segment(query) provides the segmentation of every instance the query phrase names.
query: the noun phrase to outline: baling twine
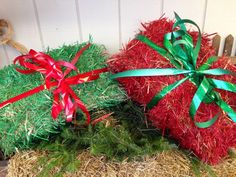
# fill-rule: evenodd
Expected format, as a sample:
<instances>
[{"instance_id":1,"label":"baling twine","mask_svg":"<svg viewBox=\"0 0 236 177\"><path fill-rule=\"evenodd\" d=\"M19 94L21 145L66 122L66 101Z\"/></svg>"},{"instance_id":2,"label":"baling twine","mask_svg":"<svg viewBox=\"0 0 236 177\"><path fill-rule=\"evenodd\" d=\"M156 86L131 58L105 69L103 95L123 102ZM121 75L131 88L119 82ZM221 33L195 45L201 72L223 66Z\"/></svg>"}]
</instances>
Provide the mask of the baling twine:
<instances>
[{"instance_id":1,"label":"baling twine","mask_svg":"<svg viewBox=\"0 0 236 177\"><path fill-rule=\"evenodd\" d=\"M22 54L24 54L28 53L28 51L26 47L20 43L15 41L12 39L14 32L13 28L9 21L2 19L0 19L0 45L8 45L14 48Z\"/></svg>"}]
</instances>

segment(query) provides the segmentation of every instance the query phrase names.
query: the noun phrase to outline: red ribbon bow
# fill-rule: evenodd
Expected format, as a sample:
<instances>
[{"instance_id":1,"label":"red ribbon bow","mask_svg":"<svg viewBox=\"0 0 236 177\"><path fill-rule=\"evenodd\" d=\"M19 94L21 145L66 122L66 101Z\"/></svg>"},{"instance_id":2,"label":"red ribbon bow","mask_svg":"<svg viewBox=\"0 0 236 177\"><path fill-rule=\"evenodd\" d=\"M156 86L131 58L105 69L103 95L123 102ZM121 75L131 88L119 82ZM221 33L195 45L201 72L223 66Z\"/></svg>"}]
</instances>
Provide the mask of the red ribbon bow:
<instances>
[{"instance_id":1,"label":"red ribbon bow","mask_svg":"<svg viewBox=\"0 0 236 177\"><path fill-rule=\"evenodd\" d=\"M22 55L14 59L14 64L18 63L27 69L16 68L17 71L24 74L30 74L35 72L39 72L45 75L45 84L39 86L33 89L23 93L1 103L0 104L0 108L1 108L10 104L39 92L45 89L49 89L56 86L52 92L54 96L53 104L51 114L55 120L63 109L66 116L66 122L71 122L74 115L78 107L84 112L87 118L87 124L91 123L90 122L90 115L85 105L84 104L70 87L70 86L80 84L98 79L101 73L107 72L107 68L103 68L80 74L75 66L75 62L76 63L83 52L92 44L88 44L80 50L76 55L71 62L61 61L56 61L48 55L44 53L35 51L31 49L27 55ZM72 71L70 70L74 70L79 74L66 78L66 76ZM67 68L63 74L62 70L63 66Z\"/></svg>"}]
</instances>

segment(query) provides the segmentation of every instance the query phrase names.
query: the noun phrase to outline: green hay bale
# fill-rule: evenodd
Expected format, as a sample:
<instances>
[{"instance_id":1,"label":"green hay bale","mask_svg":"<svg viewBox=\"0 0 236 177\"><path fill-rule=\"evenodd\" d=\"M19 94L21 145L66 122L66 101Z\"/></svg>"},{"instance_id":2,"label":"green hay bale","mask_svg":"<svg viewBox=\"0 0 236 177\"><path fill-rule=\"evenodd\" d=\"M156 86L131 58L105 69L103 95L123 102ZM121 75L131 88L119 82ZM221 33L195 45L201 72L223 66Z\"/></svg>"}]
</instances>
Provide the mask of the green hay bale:
<instances>
[{"instance_id":1,"label":"green hay bale","mask_svg":"<svg viewBox=\"0 0 236 177\"><path fill-rule=\"evenodd\" d=\"M0 109L0 148L4 153L6 155L10 155L18 149L26 149L32 146L37 140L44 139L48 139L49 135L53 133L57 133L59 128L65 124L64 116L62 113L55 122L51 117L52 97L51 91L45 90L41 92L26 98ZM124 92L119 88L117 83L109 79L109 73L103 73L99 79L92 82L80 84L72 87L72 88L79 97L85 104L89 110L100 109L118 104L126 98ZM36 87L44 83L44 78L40 73L36 73L28 75L21 74L15 70L13 64L0 70L0 102L4 101L12 97ZM104 46L92 44L86 51L85 50L76 65L80 72L81 73L101 68L106 67L105 62L108 56L104 54L105 50ZM66 61L70 61L80 49L86 45L85 43L81 44L78 44L66 46L62 46L61 48L50 50L47 53L55 59L62 59ZM75 75L74 70L69 75ZM81 113L79 118L84 117Z\"/></svg>"}]
</instances>

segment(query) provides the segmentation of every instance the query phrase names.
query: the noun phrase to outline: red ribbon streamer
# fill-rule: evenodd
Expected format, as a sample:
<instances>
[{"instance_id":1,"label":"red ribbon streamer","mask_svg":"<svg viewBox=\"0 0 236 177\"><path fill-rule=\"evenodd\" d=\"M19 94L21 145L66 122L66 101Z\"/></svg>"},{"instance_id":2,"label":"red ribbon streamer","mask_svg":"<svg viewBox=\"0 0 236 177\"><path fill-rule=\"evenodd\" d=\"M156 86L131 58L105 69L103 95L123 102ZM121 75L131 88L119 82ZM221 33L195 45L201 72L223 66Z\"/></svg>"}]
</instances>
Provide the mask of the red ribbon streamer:
<instances>
[{"instance_id":1,"label":"red ribbon streamer","mask_svg":"<svg viewBox=\"0 0 236 177\"><path fill-rule=\"evenodd\" d=\"M45 89L49 89L56 86L52 91L54 97L52 109L51 114L55 120L63 109L66 116L66 122L71 122L74 115L78 107L84 112L87 118L87 124L89 124L91 119L88 111L85 105L70 87L70 86L92 81L98 79L101 73L107 72L107 68L103 68L80 74L79 75L78 70L75 65L83 52L88 49L91 44L87 44L78 52L71 62L61 61L56 61L48 55L44 53L35 51L31 49L28 54L20 56L14 59L14 64L18 63L27 69L16 68L17 71L24 74L30 74L35 72L39 72L45 75L45 84L39 86L35 88L0 103L0 109L8 105L27 97L37 93ZM65 77L74 69L78 74L67 78ZM63 66L67 68L63 74L61 67Z\"/></svg>"}]
</instances>

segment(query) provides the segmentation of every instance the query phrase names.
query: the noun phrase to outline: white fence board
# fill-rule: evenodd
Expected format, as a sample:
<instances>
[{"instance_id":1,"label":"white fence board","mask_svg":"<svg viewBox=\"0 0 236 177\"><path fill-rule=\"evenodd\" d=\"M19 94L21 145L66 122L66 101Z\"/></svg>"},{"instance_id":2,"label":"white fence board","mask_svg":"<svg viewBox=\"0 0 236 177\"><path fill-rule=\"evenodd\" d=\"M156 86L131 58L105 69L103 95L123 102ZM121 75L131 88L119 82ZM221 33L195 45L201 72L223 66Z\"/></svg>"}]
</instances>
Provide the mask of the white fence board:
<instances>
[{"instance_id":1,"label":"white fence board","mask_svg":"<svg viewBox=\"0 0 236 177\"><path fill-rule=\"evenodd\" d=\"M41 50L41 43L37 24L32 0L22 0L18 1L14 0L1 0L0 11L0 18L3 18L9 20L12 24L14 28L15 32L14 38L15 40L20 42L26 46L28 48L33 48L39 50ZM14 51L14 49L7 47L7 52L10 59L11 61L18 53Z\"/></svg>"},{"instance_id":2,"label":"white fence board","mask_svg":"<svg viewBox=\"0 0 236 177\"><path fill-rule=\"evenodd\" d=\"M236 13L235 9L236 5L236 0L226 0L228 1L217 0L144 0L65 0L1 0L0 13L0 18L4 18L8 20L13 24L15 31L14 39L22 43L28 48L32 48L38 50L43 50L42 46L55 48L65 43L67 44L82 40L86 42L91 34L95 42L103 44L109 49L108 52L113 53L118 51L121 43L126 44L128 40L133 38L135 33L141 28L140 22L147 22L159 18L164 12L167 17L174 18L173 12L175 11L183 18L193 19L205 32L210 33L218 32L224 40L225 35L232 34L236 39L236 26L235 19ZM13 60L14 57L20 53L9 47L5 47L8 55L4 54L2 46L0 49L0 57L6 58L6 61L2 61L2 64L6 64ZM236 44L234 44L233 51L236 52ZM223 40L220 49L222 50Z\"/></svg>"},{"instance_id":3,"label":"white fence board","mask_svg":"<svg viewBox=\"0 0 236 177\"><path fill-rule=\"evenodd\" d=\"M6 54L3 46L0 46L0 67L2 67L8 64L8 58Z\"/></svg>"},{"instance_id":4,"label":"white fence board","mask_svg":"<svg viewBox=\"0 0 236 177\"><path fill-rule=\"evenodd\" d=\"M68 44L73 43L80 40L78 23L75 0L38 0L40 1L35 1L36 3L40 25L44 47L48 47L55 48L64 44Z\"/></svg>"},{"instance_id":5,"label":"white fence board","mask_svg":"<svg viewBox=\"0 0 236 177\"><path fill-rule=\"evenodd\" d=\"M236 9L235 11L236 5L236 1L234 0L228 0L224 1L220 0L208 0L206 18L204 31L211 33L218 32L220 36L221 36L223 40L228 34L232 34L236 40L236 18L235 20L236 14ZM223 46L223 41L221 41L220 49L219 49L221 54L222 54ZM236 49L236 43L234 43L233 51L235 51Z\"/></svg>"},{"instance_id":6,"label":"white fence board","mask_svg":"<svg viewBox=\"0 0 236 177\"><path fill-rule=\"evenodd\" d=\"M174 10L181 18L185 18L190 19L197 23L201 29L203 28L204 24L205 8L206 0L168 0L164 0L163 14L164 12L167 18L168 16L170 19L174 19Z\"/></svg>"},{"instance_id":7,"label":"white fence board","mask_svg":"<svg viewBox=\"0 0 236 177\"><path fill-rule=\"evenodd\" d=\"M144 0L146 1L140 0L135 0L137 1L131 0L120 0L120 9L121 15L120 13L121 19L121 36L122 42L123 44L127 43L130 39L134 38L134 36L138 31L141 27L140 23L143 22L148 22L157 19L161 16L162 6L162 1L160 0Z\"/></svg>"},{"instance_id":8,"label":"white fence board","mask_svg":"<svg viewBox=\"0 0 236 177\"><path fill-rule=\"evenodd\" d=\"M119 46L119 26L118 5L118 0L101 0L97 1L91 0L79 0L79 9L81 21L81 25L82 31L83 36L82 37L85 42L89 39L89 35L92 35L93 39L93 41L99 43L104 44L107 48L109 52L114 52L118 50Z\"/></svg>"},{"instance_id":9,"label":"white fence board","mask_svg":"<svg viewBox=\"0 0 236 177\"><path fill-rule=\"evenodd\" d=\"M4 47L7 52L7 61L4 62L4 66L7 65L12 64L14 59L18 56L22 54L15 49L7 45L4 46Z\"/></svg>"}]
</instances>

